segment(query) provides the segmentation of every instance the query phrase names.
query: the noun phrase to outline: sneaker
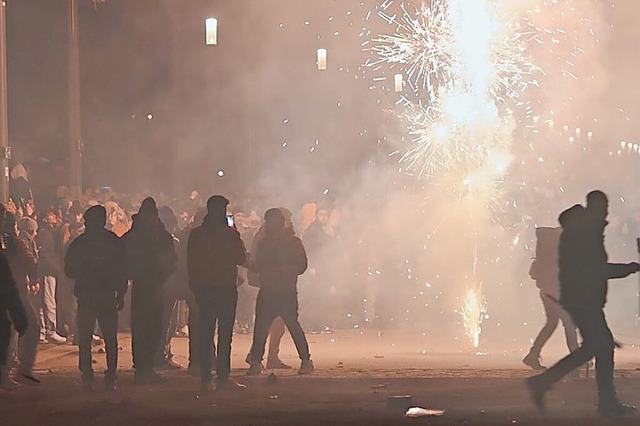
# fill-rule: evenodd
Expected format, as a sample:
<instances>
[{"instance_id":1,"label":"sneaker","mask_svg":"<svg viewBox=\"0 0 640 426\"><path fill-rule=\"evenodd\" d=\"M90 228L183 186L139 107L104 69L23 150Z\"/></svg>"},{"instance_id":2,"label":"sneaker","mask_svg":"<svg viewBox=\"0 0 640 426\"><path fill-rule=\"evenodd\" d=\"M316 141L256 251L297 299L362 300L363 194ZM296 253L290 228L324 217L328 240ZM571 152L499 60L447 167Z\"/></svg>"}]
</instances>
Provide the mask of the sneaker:
<instances>
[{"instance_id":1,"label":"sneaker","mask_svg":"<svg viewBox=\"0 0 640 426\"><path fill-rule=\"evenodd\" d=\"M262 364L260 363L255 363L257 364L252 364L249 369L248 369L246 374L250 376L256 376L261 374L262 372Z\"/></svg>"},{"instance_id":2,"label":"sneaker","mask_svg":"<svg viewBox=\"0 0 640 426\"><path fill-rule=\"evenodd\" d=\"M298 372L299 375L309 374L315 370L315 368L312 359L307 359L309 360L303 360L301 364L301 366Z\"/></svg>"},{"instance_id":3,"label":"sneaker","mask_svg":"<svg viewBox=\"0 0 640 426\"><path fill-rule=\"evenodd\" d=\"M320 333L323 334L332 334L335 332L328 326L324 326Z\"/></svg>"},{"instance_id":4,"label":"sneaker","mask_svg":"<svg viewBox=\"0 0 640 426\"><path fill-rule=\"evenodd\" d=\"M166 371L169 370L179 370L183 369L183 366L179 364L172 360L172 358L165 359L162 363L157 366L157 369Z\"/></svg>"},{"instance_id":5,"label":"sneaker","mask_svg":"<svg viewBox=\"0 0 640 426\"><path fill-rule=\"evenodd\" d=\"M545 410L545 406L544 397L547 391L552 387L547 383L542 375L537 375L526 379L526 384L529 390L531 397L539 412L543 413Z\"/></svg>"},{"instance_id":6,"label":"sneaker","mask_svg":"<svg viewBox=\"0 0 640 426\"><path fill-rule=\"evenodd\" d=\"M292 367L286 364L281 360L277 358L274 360L268 360L267 365L267 369L291 369Z\"/></svg>"},{"instance_id":7,"label":"sneaker","mask_svg":"<svg viewBox=\"0 0 640 426\"><path fill-rule=\"evenodd\" d=\"M104 341L98 336L96 335L92 335L92 345L95 346L100 346L104 345Z\"/></svg>"},{"instance_id":8,"label":"sneaker","mask_svg":"<svg viewBox=\"0 0 640 426\"><path fill-rule=\"evenodd\" d=\"M636 407L623 404L616 400L610 402L598 404L598 414L602 416L609 417L618 417L627 415L632 414L636 412Z\"/></svg>"},{"instance_id":9,"label":"sneaker","mask_svg":"<svg viewBox=\"0 0 640 426\"><path fill-rule=\"evenodd\" d=\"M47 342L59 345L64 344L67 342L66 338L65 338L61 336L57 333L56 332L52 332L52 333L47 334L46 338Z\"/></svg>"},{"instance_id":10,"label":"sneaker","mask_svg":"<svg viewBox=\"0 0 640 426\"><path fill-rule=\"evenodd\" d=\"M541 365L539 361L540 359L539 355L536 355L530 352L522 361L523 363L524 364L528 366L535 371L542 371L547 370L545 366Z\"/></svg>"},{"instance_id":11,"label":"sneaker","mask_svg":"<svg viewBox=\"0 0 640 426\"><path fill-rule=\"evenodd\" d=\"M20 385L20 383L19 383L12 378L7 374L0 377L0 388L6 391L12 391L17 389Z\"/></svg>"},{"instance_id":12,"label":"sneaker","mask_svg":"<svg viewBox=\"0 0 640 426\"><path fill-rule=\"evenodd\" d=\"M228 380L221 381L217 383L216 388L217 390L222 391L242 391L246 390L247 386L243 384L241 384L232 379L226 379Z\"/></svg>"},{"instance_id":13,"label":"sneaker","mask_svg":"<svg viewBox=\"0 0 640 426\"><path fill-rule=\"evenodd\" d=\"M47 340L45 336L41 335L39 338L39 342L40 344L44 344L47 343Z\"/></svg>"}]
</instances>

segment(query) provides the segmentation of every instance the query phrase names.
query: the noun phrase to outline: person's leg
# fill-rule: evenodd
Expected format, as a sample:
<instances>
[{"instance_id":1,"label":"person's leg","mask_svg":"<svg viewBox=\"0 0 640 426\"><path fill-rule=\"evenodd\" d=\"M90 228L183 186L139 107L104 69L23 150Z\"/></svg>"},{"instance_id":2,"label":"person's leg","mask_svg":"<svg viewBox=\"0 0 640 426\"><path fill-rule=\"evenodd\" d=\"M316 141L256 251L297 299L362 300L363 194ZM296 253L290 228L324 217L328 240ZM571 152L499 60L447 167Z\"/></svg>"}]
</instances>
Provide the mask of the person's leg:
<instances>
[{"instance_id":1,"label":"person's leg","mask_svg":"<svg viewBox=\"0 0 640 426\"><path fill-rule=\"evenodd\" d=\"M251 364L259 366L264 355L266 341L270 325L273 321L276 315L273 305L273 297L264 291L260 290L257 297L256 306L254 330L251 353Z\"/></svg>"},{"instance_id":2,"label":"person's leg","mask_svg":"<svg viewBox=\"0 0 640 426\"><path fill-rule=\"evenodd\" d=\"M52 276L45 276L43 280L43 286L42 290L44 299L43 302L43 308L44 320L47 338L52 338L57 335L56 331L57 327L57 315L56 292L56 278Z\"/></svg>"},{"instance_id":3,"label":"person's leg","mask_svg":"<svg viewBox=\"0 0 640 426\"><path fill-rule=\"evenodd\" d=\"M152 287L149 293L149 303L146 316L147 322L147 326L146 330L147 334L146 338L149 346L146 352L146 361L149 365L151 370L153 370L154 362L154 358L158 352L158 350L162 350L164 341L164 334L166 331L161 321L163 314L164 307L163 288L159 286L157 287Z\"/></svg>"},{"instance_id":4,"label":"person's leg","mask_svg":"<svg viewBox=\"0 0 640 426\"><path fill-rule=\"evenodd\" d=\"M565 333L565 338L567 346L570 352L572 352L578 349L577 329L575 324L569 313L562 309L559 315L562 322Z\"/></svg>"},{"instance_id":5,"label":"person's leg","mask_svg":"<svg viewBox=\"0 0 640 426\"><path fill-rule=\"evenodd\" d=\"M267 359L267 363L280 364L281 362L279 356L279 350L282 338L285 333L285 324L281 317L276 317L273 321L269 329L269 347Z\"/></svg>"},{"instance_id":6,"label":"person's leg","mask_svg":"<svg viewBox=\"0 0 640 426\"><path fill-rule=\"evenodd\" d=\"M558 324L560 318L559 313L561 308L556 301L550 299L548 295L540 292L541 301L543 302L546 318L546 322L536 338L530 350L529 354L538 358L540 355L542 348L552 335Z\"/></svg>"},{"instance_id":7,"label":"person's leg","mask_svg":"<svg viewBox=\"0 0 640 426\"><path fill-rule=\"evenodd\" d=\"M133 365L135 369L136 373L141 373L144 368L144 357L143 353L146 345L144 329L144 324L147 320L144 315L145 294L140 286L134 283L132 287L131 304L131 328L132 350Z\"/></svg>"},{"instance_id":8,"label":"person's leg","mask_svg":"<svg viewBox=\"0 0 640 426\"><path fill-rule=\"evenodd\" d=\"M5 387L10 385L8 358L7 360L11 334L12 325L7 313L6 310L0 310L0 387Z\"/></svg>"},{"instance_id":9,"label":"person's leg","mask_svg":"<svg viewBox=\"0 0 640 426\"><path fill-rule=\"evenodd\" d=\"M282 298L281 307L280 313L284 323L289 331L291 335L301 360L307 362L310 358L308 343L306 337L298 319L298 306L297 295L294 293Z\"/></svg>"},{"instance_id":10,"label":"person's leg","mask_svg":"<svg viewBox=\"0 0 640 426\"><path fill-rule=\"evenodd\" d=\"M199 331L197 336L198 340L198 351L200 363L200 376L203 383L211 383L211 352L212 348L210 341L214 331L215 323L215 310L212 304L214 303L213 296L209 290L205 289L200 291L197 297L199 320Z\"/></svg>"},{"instance_id":11,"label":"person's leg","mask_svg":"<svg viewBox=\"0 0 640 426\"><path fill-rule=\"evenodd\" d=\"M192 297L187 299L188 311L188 326L189 332L188 339L189 361L189 369L192 370L199 367L199 352L198 348L199 334L199 315L198 306L194 298Z\"/></svg>"},{"instance_id":12,"label":"person's leg","mask_svg":"<svg viewBox=\"0 0 640 426\"><path fill-rule=\"evenodd\" d=\"M105 343L105 347L107 364L107 369L105 372L105 383L109 386L116 382L117 377L118 355L118 341L117 337L118 323L118 314L114 304L112 307L108 305L101 308L98 313L98 319Z\"/></svg>"},{"instance_id":13,"label":"person's leg","mask_svg":"<svg viewBox=\"0 0 640 426\"><path fill-rule=\"evenodd\" d=\"M615 348L613 336L607 324L603 310L600 310L593 313L588 320L590 325L585 332L581 327L581 333L583 337L585 344L590 346L594 353L596 361L596 377L599 399L600 403L608 403L617 402L616 393L613 380L614 362L614 350ZM586 319L581 321L588 321Z\"/></svg>"},{"instance_id":14,"label":"person's leg","mask_svg":"<svg viewBox=\"0 0 640 426\"><path fill-rule=\"evenodd\" d=\"M32 377L34 364L35 362L40 333L37 313L29 298L26 294L21 293L20 296L27 315L27 319L29 325L25 334L19 338L18 345L18 358L20 362L18 373L23 376Z\"/></svg>"},{"instance_id":15,"label":"person's leg","mask_svg":"<svg viewBox=\"0 0 640 426\"><path fill-rule=\"evenodd\" d=\"M171 297L166 297L163 303L163 307L161 321L160 319L161 340L155 353L154 361L154 365L158 367L162 366L167 358L167 350L172 336L170 332L171 319L176 301Z\"/></svg>"},{"instance_id":16,"label":"person's leg","mask_svg":"<svg viewBox=\"0 0 640 426\"><path fill-rule=\"evenodd\" d=\"M81 373L83 382L88 383L93 382L94 374L92 363L91 347L92 345L92 335L94 326L96 319L96 314L92 306L86 302L79 302L78 311L78 323L79 359L79 369Z\"/></svg>"},{"instance_id":17,"label":"person's leg","mask_svg":"<svg viewBox=\"0 0 640 426\"><path fill-rule=\"evenodd\" d=\"M230 363L233 328L235 321L235 315L238 297L237 288L233 286L217 289L218 298L217 302L218 320L217 371L217 377L216 379L218 383L226 382L229 378L230 372Z\"/></svg>"}]
</instances>

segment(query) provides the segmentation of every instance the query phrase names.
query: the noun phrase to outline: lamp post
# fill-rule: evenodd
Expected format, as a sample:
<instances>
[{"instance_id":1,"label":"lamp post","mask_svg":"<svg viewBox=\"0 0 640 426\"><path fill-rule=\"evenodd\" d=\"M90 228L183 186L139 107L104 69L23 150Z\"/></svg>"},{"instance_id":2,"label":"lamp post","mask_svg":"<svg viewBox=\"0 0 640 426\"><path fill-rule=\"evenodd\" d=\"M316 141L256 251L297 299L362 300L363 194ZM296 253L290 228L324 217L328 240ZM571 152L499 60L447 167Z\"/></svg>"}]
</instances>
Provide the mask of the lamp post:
<instances>
[{"instance_id":1,"label":"lamp post","mask_svg":"<svg viewBox=\"0 0 640 426\"><path fill-rule=\"evenodd\" d=\"M77 0L69 0L69 36L68 69L68 92L69 114L69 142L70 188L71 196L78 199L82 194L82 153L83 147L81 129L80 90L79 49L79 40L78 21Z\"/></svg>"},{"instance_id":2,"label":"lamp post","mask_svg":"<svg viewBox=\"0 0 640 426\"><path fill-rule=\"evenodd\" d=\"M6 203L9 198L9 168L10 148L8 142L8 110L7 87L7 56L6 33L6 7L7 5L5 0L0 0L0 153L1 175L0 193L1 201Z\"/></svg>"}]
</instances>

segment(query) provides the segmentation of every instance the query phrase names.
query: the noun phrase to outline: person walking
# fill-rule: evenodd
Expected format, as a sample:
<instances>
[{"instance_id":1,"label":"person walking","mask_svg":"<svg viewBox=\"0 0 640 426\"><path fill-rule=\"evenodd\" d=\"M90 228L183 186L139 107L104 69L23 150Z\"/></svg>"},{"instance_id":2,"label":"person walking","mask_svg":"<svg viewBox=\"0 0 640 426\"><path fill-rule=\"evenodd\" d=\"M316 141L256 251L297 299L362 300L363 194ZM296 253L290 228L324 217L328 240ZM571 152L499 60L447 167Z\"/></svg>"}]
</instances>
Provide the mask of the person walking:
<instances>
[{"instance_id":1,"label":"person walking","mask_svg":"<svg viewBox=\"0 0 640 426\"><path fill-rule=\"evenodd\" d=\"M583 338L582 345L543 373L527 379L527 384L533 400L540 411L545 410L544 397L554 384L595 356L596 360L596 379L598 391L598 414L605 416L621 416L634 412L636 408L620 403L617 397L613 379L615 342L608 326L603 308L606 303L609 279L623 278L640 270L640 265L635 262L624 264L609 263L604 244L604 230L607 224L606 218L608 214L608 199L602 191L592 191L587 196L587 208L576 205L565 211L558 217L563 229L560 241L559 252L560 303L571 315Z\"/></svg>"},{"instance_id":2,"label":"person walking","mask_svg":"<svg viewBox=\"0 0 640 426\"><path fill-rule=\"evenodd\" d=\"M281 317L292 337L301 361L300 374L309 374L315 369L310 357L308 343L298 319L297 277L305 272L308 266L306 252L301 240L293 234L292 229L285 227L285 217L280 209L272 208L265 213L265 234L258 243L255 259L251 259L250 269L259 274L260 286L256 304L256 315L255 328L251 352L251 366L248 371L247 375L257 375L261 373L261 362L264 355L267 336L274 319Z\"/></svg>"}]
</instances>

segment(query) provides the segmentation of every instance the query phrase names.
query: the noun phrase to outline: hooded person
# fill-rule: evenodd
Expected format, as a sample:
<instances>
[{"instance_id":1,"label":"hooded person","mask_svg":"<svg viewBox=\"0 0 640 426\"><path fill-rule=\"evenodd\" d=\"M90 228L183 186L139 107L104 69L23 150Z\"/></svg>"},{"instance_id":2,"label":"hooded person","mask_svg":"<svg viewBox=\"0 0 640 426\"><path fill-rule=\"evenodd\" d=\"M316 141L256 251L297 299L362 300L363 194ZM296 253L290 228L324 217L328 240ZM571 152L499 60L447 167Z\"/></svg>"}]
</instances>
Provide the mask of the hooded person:
<instances>
[{"instance_id":1,"label":"hooded person","mask_svg":"<svg viewBox=\"0 0 640 426\"><path fill-rule=\"evenodd\" d=\"M144 199L138 213L133 216L132 228L122 237L126 254L127 276L133 281L131 309L132 350L135 373L134 382L138 384L163 383L167 380L154 372L154 359L159 347L163 344L162 315L163 309L164 285L167 280L176 270L177 257L171 234L167 232L159 218L156 203L152 197Z\"/></svg>"},{"instance_id":2,"label":"hooded person","mask_svg":"<svg viewBox=\"0 0 640 426\"><path fill-rule=\"evenodd\" d=\"M194 228L189 235L187 247L187 269L189 285L194 294L199 312L199 334L198 339L201 385L203 391L213 390L211 379L211 363L212 349L211 340L217 321L218 327L217 357L216 368L217 373L216 384L217 390L241 390L247 388L230 378L230 367L231 345L238 295L237 288L238 266L244 264L247 258L245 247L237 230L227 224L226 211L229 202L224 196L216 195L209 198L207 202L207 213L201 225Z\"/></svg>"},{"instance_id":3,"label":"hooded person","mask_svg":"<svg viewBox=\"0 0 640 426\"><path fill-rule=\"evenodd\" d=\"M291 335L301 360L300 374L309 374L315 369L310 357L308 343L298 319L297 277L306 271L308 264L306 252L301 240L294 234L293 229L285 227L286 220L282 210L277 208L272 208L265 213L264 236L258 241L256 255L252 257L249 267L259 275L260 288L256 302L255 327L250 357L251 365L247 375L257 375L261 373L261 362L264 354L266 341L269 329L276 318L281 317Z\"/></svg>"},{"instance_id":4,"label":"hooded person","mask_svg":"<svg viewBox=\"0 0 640 426\"><path fill-rule=\"evenodd\" d=\"M556 382L594 357L596 361L596 379L598 391L598 413L604 416L620 416L633 413L636 408L622 404L617 398L613 380L615 343L604 314L609 279L622 278L640 270L640 264L633 262L624 264L610 263L604 245L604 230L607 224L608 200L602 191L592 191L587 196L587 208L576 205L565 211L558 217L563 229L560 239L559 257L560 302L570 315L578 328L583 339L582 345L543 373L526 380L534 402L540 410L544 410L544 396Z\"/></svg>"},{"instance_id":5,"label":"hooded person","mask_svg":"<svg viewBox=\"0 0 640 426\"><path fill-rule=\"evenodd\" d=\"M114 233L106 229L106 209L101 206L95 206L88 209L84 215L86 231L71 242L64 259L64 269L68 277L74 281L74 293L78 301L77 322L79 349L79 367L82 377L82 386L84 390L93 390L94 375L91 352L93 330L97 321L103 333L106 348L107 368L105 375L105 387L110 390L117 390L117 385L118 341L117 342L118 312L124 305L124 298L127 288L127 280L122 242Z\"/></svg>"}]
</instances>

